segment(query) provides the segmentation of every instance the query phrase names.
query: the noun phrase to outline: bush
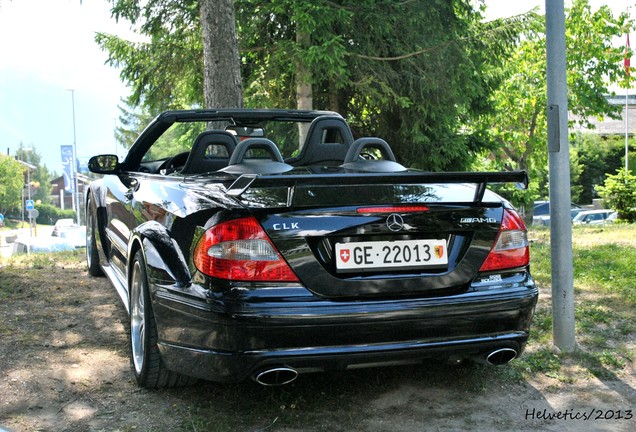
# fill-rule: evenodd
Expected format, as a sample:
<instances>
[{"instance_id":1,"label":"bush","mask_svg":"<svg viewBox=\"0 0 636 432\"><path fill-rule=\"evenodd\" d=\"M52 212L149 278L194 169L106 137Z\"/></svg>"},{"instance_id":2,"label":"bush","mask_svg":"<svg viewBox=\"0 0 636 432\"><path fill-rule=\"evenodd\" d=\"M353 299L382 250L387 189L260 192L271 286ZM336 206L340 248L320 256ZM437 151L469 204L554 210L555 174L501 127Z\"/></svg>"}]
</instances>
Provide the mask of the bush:
<instances>
[{"instance_id":1,"label":"bush","mask_svg":"<svg viewBox=\"0 0 636 432\"><path fill-rule=\"evenodd\" d=\"M603 186L597 187L599 194L605 201L606 205L618 212L619 219L623 219L631 223L636 222L636 177L624 168L618 170L616 175L607 175Z\"/></svg>"},{"instance_id":2,"label":"bush","mask_svg":"<svg viewBox=\"0 0 636 432\"><path fill-rule=\"evenodd\" d=\"M606 173L613 173L624 165L625 146L624 137L616 136L603 137L596 133L589 132L585 133L578 132L571 135L572 139L572 148L576 150L579 165L582 170L578 178L573 177L571 183L573 188L578 187L580 191L578 198L572 193L573 202L591 204L594 198L598 198L597 187L603 184ZM634 148L636 141L631 140L629 148ZM576 160L571 153L571 162ZM635 156L630 154L630 159Z\"/></svg>"},{"instance_id":3,"label":"bush","mask_svg":"<svg viewBox=\"0 0 636 432\"><path fill-rule=\"evenodd\" d=\"M37 211L38 209L39 214L36 220L37 223L45 224L49 224L53 225L58 219L69 218L76 219L76 212L73 210L63 210L59 208L52 205L46 204L41 204L36 206Z\"/></svg>"}]
</instances>

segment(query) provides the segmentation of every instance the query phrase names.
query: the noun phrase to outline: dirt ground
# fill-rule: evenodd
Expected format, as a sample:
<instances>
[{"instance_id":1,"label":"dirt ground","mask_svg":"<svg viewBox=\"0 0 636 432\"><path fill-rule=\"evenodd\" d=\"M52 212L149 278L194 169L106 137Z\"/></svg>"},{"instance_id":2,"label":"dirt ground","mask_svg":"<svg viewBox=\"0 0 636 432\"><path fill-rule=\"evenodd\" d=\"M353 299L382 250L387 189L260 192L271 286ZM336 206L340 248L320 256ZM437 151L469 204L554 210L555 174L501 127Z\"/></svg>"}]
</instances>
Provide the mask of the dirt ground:
<instances>
[{"instance_id":1,"label":"dirt ground","mask_svg":"<svg viewBox=\"0 0 636 432\"><path fill-rule=\"evenodd\" d=\"M595 374L576 373L577 378L571 380L539 374L524 379L509 365L498 367L475 365L458 368L432 363L422 365L360 370L339 374L306 374L287 387L266 388L250 381L233 386L202 382L192 387L157 391L140 390L132 379L128 357L127 316L115 292L105 278L90 278L81 262L61 266L44 263L28 270L0 268L0 427L13 431L321 431L448 431L463 430L636 431L636 376L633 363L619 373ZM582 367L572 363L573 370Z\"/></svg>"}]
</instances>

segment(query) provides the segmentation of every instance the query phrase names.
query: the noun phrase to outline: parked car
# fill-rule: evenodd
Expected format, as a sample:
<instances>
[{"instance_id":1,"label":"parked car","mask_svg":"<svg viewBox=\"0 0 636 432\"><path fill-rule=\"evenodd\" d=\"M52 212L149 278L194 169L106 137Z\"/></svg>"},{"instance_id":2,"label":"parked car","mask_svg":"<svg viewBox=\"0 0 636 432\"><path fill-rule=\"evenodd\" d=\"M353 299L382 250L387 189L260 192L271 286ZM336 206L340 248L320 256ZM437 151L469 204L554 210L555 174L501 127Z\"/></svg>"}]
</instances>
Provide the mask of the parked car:
<instances>
[{"instance_id":1,"label":"parked car","mask_svg":"<svg viewBox=\"0 0 636 432\"><path fill-rule=\"evenodd\" d=\"M550 226L550 205L549 201L535 201L534 205L533 220L533 225L537 225ZM571 202L571 215L570 215L572 219L580 212L584 210L580 205Z\"/></svg>"},{"instance_id":2,"label":"parked car","mask_svg":"<svg viewBox=\"0 0 636 432\"><path fill-rule=\"evenodd\" d=\"M64 239L53 237L44 236L36 237L28 237L18 237L13 243L12 250L12 254L45 253L65 251L70 251L75 249L74 246Z\"/></svg>"},{"instance_id":3,"label":"parked car","mask_svg":"<svg viewBox=\"0 0 636 432\"><path fill-rule=\"evenodd\" d=\"M75 229L79 228L79 227L72 218L65 218L57 220L55 224L51 235L55 237L59 237L63 231L71 229Z\"/></svg>"},{"instance_id":4,"label":"parked car","mask_svg":"<svg viewBox=\"0 0 636 432\"><path fill-rule=\"evenodd\" d=\"M529 270L529 249L524 222L509 203L486 188L489 183L527 182L526 172L478 173L434 173L408 169L397 162L389 145L379 138L354 138L343 117L333 112L275 110L219 110L168 111L155 118L136 140L121 163L115 155L98 155L89 160L89 170L104 176L91 184L86 195L88 269L91 275L106 274L129 312L132 369L138 385L152 388L187 384L198 378L222 382L237 382L249 377L266 386L290 383L301 373L421 361L427 357L454 362L470 359L491 364L504 364L523 352L538 292ZM175 137L196 136L190 148L177 148ZM299 147L299 124L308 136L296 157L289 154Z\"/></svg>"},{"instance_id":5,"label":"parked car","mask_svg":"<svg viewBox=\"0 0 636 432\"><path fill-rule=\"evenodd\" d=\"M573 220L573 225L581 225L585 224L590 225L600 225L605 224L612 221L616 218L617 213L613 210L600 209L602 210L591 210L583 211L579 212Z\"/></svg>"},{"instance_id":6,"label":"parked car","mask_svg":"<svg viewBox=\"0 0 636 432\"><path fill-rule=\"evenodd\" d=\"M59 232L59 237L66 240L70 244L75 248L79 248L86 247L86 226L76 226L78 227L64 229Z\"/></svg>"}]
</instances>

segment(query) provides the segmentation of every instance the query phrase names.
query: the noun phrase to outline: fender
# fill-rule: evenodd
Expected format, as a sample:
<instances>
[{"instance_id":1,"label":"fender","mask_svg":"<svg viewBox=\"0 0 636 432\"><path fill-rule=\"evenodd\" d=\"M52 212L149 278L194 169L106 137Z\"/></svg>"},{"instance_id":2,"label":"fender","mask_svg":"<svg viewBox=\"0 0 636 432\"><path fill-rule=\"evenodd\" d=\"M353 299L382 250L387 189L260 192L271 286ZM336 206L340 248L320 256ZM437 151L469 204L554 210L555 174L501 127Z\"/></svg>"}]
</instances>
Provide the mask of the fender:
<instances>
[{"instance_id":1,"label":"fender","mask_svg":"<svg viewBox=\"0 0 636 432\"><path fill-rule=\"evenodd\" d=\"M133 250L134 244L137 240L142 245L148 268L148 277L153 279L162 280L170 279L180 286L184 287L190 284L192 276L185 259L181 251L176 243L170 236L165 227L156 221L149 221L136 228L133 232L128 250ZM128 259L129 261L133 258L129 255Z\"/></svg>"},{"instance_id":2,"label":"fender","mask_svg":"<svg viewBox=\"0 0 636 432\"><path fill-rule=\"evenodd\" d=\"M103 185L103 179L99 179L94 181L89 185L89 189L85 195L85 207L86 211L93 211L93 209L88 209L88 195L92 196L94 206L96 226L95 233L95 240L98 247L99 258L101 263L106 263L110 254L110 243L106 234L107 214L107 210L105 205L106 199L106 189Z\"/></svg>"},{"instance_id":3,"label":"fender","mask_svg":"<svg viewBox=\"0 0 636 432\"><path fill-rule=\"evenodd\" d=\"M93 197L96 207L105 207L106 189L103 185L103 179L99 179L90 183L88 192L91 193ZM86 197L89 197L87 192Z\"/></svg>"}]
</instances>

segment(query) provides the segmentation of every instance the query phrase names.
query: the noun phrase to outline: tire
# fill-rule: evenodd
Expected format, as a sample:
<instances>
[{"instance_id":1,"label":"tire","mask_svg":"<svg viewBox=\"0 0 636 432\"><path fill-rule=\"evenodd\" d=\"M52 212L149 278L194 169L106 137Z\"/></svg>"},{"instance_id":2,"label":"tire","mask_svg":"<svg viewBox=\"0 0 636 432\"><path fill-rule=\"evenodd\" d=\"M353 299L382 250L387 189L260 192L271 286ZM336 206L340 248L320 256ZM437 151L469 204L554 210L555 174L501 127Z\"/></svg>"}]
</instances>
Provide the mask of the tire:
<instances>
[{"instance_id":1,"label":"tire","mask_svg":"<svg viewBox=\"0 0 636 432\"><path fill-rule=\"evenodd\" d=\"M96 223L93 205L93 198L89 195L87 202L86 209L87 220L86 225L86 257L88 272L91 276L102 276L103 272L100 265L98 249L95 235Z\"/></svg>"},{"instance_id":2,"label":"tire","mask_svg":"<svg viewBox=\"0 0 636 432\"><path fill-rule=\"evenodd\" d=\"M130 294L130 332L131 354L131 365L138 385L145 388L162 388L188 385L194 383L196 379L168 370L161 357L158 345L158 333L149 292L145 259L140 249L134 256L129 290Z\"/></svg>"}]
</instances>

